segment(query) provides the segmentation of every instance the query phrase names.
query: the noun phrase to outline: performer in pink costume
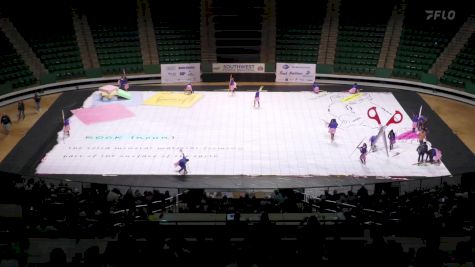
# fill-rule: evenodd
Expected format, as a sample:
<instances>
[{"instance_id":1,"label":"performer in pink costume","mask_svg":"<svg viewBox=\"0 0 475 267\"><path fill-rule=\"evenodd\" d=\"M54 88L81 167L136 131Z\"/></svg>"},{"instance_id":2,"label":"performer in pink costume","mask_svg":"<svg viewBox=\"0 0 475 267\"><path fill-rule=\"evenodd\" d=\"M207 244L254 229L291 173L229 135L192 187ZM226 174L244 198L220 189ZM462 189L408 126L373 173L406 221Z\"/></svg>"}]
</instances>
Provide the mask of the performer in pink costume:
<instances>
[{"instance_id":1,"label":"performer in pink costume","mask_svg":"<svg viewBox=\"0 0 475 267\"><path fill-rule=\"evenodd\" d=\"M317 94L321 91L320 90L318 83L315 81L312 86L313 92Z\"/></svg>"},{"instance_id":2,"label":"performer in pink costume","mask_svg":"<svg viewBox=\"0 0 475 267\"><path fill-rule=\"evenodd\" d=\"M63 124L63 130L64 136L68 136L69 138L70 134L70 122L68 118L65 118Z\"/></svg>"},{"instance_id":3,"label":"performer in pink costume","mask_svg":"<svg viewBox=\"0 0 475 267\"><path fill-rule=\"evenodd\" d=\"M361 155L360 153L360 160L363 165L367 164L366 163L366 157L368 150L367 152L367 147L366 143L362 143L364 144L360 147L358 147L360 151Z\"/></svg>"},{"instance_id":4,"label":"performer in pink costume","mask_svg":"<svg viewBox=\"0 0 475 267\"><path fill-rule=\"evenodd\" d=\"M185 94L193 94L193 89L191 83L188 83L185 88Z\"/></svg>"},{"instance_id":5,"label":"performer in pink costume","mask_svg":"<svg viewBox=\"0 0 475 267\"><path fill-rule=\"evenodd\" d=\"M425 153L427 154L426 161L428 161L431 163L435 163L439 164L441 162L442 154L441 150L433 147Z\"/></svg>"},{"instance_id":6,"label":"performer in pink costume","mask_svg":"<svg viewBox=\"0 0 475 267\"><path fill-rule=\"evenodd\" d=\"M442 151L438 149L434 149L437 151L436 152L434 159L435 164L436 163L440 163L441 161L442 155Z\"/></svg>"},{"instance_id":7,"label":"performer in pink costume","mask_svg":"<svg viewBox=\"0 0 475 267\"><path fill-rule=\"evenodd\" d=\"M235 91L235 90L237 87L237 81L236 83L234 79L231 74L229 84L229 89L232 95L234 95Z\"/></svg>"},{"instance_id":8,"label":"performer in pink costume","mask_svg":"<svg viewBox=\"0 0 475 267\"><path fill-rule=\"evenodd\" d=\"M354 94L359 92L359 89L357 87L357 83L354 83L352 87L353 88L351 88L347 91L351 94Z\"/></svg>"}]
</instances>

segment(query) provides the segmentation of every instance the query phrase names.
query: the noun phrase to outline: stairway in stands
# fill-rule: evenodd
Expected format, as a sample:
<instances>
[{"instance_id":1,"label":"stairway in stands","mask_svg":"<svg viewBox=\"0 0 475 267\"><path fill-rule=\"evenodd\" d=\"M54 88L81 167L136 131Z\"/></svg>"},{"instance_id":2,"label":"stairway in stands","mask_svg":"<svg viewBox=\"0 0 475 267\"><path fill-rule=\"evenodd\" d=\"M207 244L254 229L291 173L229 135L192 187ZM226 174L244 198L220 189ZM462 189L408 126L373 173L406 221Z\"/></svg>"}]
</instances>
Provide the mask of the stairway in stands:
<instances>
[{"instance_id":1,"label":"stairway in stands","mask_svg":"<svg viewBox=\"0 0 475 267\"><path fill-rule=\"evenodd\" d=\"M251 0L244 0L237 3L232 1L222 0L213 0L212 5L212 13L215 26L216 48L218 62L260 62L261 39L262 31L262 17L264 10L264 0L259 0L255 1Z\"/></svg>"}]
</instances>

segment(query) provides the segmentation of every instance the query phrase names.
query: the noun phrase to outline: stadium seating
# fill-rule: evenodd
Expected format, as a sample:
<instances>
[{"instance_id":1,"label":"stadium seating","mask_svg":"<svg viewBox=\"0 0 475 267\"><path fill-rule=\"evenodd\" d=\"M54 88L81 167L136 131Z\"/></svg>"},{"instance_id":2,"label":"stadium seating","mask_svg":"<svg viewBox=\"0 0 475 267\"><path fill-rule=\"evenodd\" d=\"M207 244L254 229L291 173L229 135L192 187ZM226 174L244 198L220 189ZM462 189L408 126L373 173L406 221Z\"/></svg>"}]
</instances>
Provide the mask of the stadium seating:
<instances>
[{"instance_id":1,"label":"stadium seating","mask_svg":"<svg viewBox=\"0 0 475 267\"><path fill-rule=\"evenodd\" d=\"M393 76L419 80L422 73L427 73L458 30L464 20L450 21L441 20L439 21L427 21L425 16L421 16L421 7L415 3L411 2L408 5L405 17L400 43L398 49L393 72Z\"/></svg>"},{"instance_id":2,"label":"stadium seating","mask_svg":"<svg viewBox=\"0 0 475 267\"><path fill-rule=\"evenodd\" d=\"M280 0L276 2L277 23L276 46L276 62L283 62L316 63L317 60L322 26L325 15L325 1L320 1L316 2L317 7L315 9L311 8L307 9L300 9L301 6L291 1ZM297 17L295 15L297 12L302 14Z\"/></svg>"},{"instance_id":3,"label":"stadium seating","mask_svg":"<svg viewBox=\"0 0 475 267\"><path fill-rule=\"evenodd\" d=\"M58 3L40 14L33 12L29 20L24 19L25 15L21 8L9 13L9 17L21 35L27 42L48 71L55 76L56 80L72 79L84 76L84 71L77 43L72 21L71 10L68 5ZM37 3L30 8L35 9L37 5L41 5L41 3ZM56 19L44 19L45 17L54 18Z\"/></svg>"},{"instance_id":4,"label":"stadium seating","mask_svg":"<svg viewBox=\"0 0 475 267\"><path fill-rule=\"evenodd\" d=\"M380 2L375 8L378 12L369 11L366 6L354 1L342 1L340 6L339 29L335 60L335 72L366 74L374 74L376 69L386 28L393 6L393 1L388 1Z\"/></svg>"},{"instance_id":5,"label":"stadium seating","mask_svg":"<svg viewBox=\"0 0 475 267\"><path fill-rule=\"evenodd\" d=\"M260 57L262 30L262 26L264 6L264 1L255 1L247 0L236 3L225 0L213 0L212 5L213 19L215 26L216 50L218 62L260 62Z\"/></svg>"},{"instance_id":6,"label":"stadium seating","mask_svg":"<svg viewBox=\"0 0 475 267\"><path fill-rule=\"evenodd\" d=\"M42 2L31 5L30 20L24 20L25 10L20 9L25 0L11 2L11 7L2 12L2 17L8 17L24 38L50 74L45 76L59 80L86 77L72 22L71 4L55 0L55 4L41 12L33 12L42 7ZM73 1L78 14L86 16L91 30L102 74L118 75L123 69L129 73L140 73L144 72L139 35L138 25L136 1L128 1L122 5L114 5L111 0L100 4L93 1ZM369 3L341 0L339 8L339 24L334 62L324 64L331 68L330 73L352 73L362 75L375 75L385 33L392 9L397 5L395 0L371 3L378 12L372 12L366 7ZM421 81L466 19L467 14L457 13L456 20L427 20L421 6L408 0L399 47L391 74L393 77ZM217 62L260 62L261 51L267 44L261 44L263 18L266 5L263 0L257 2L248 0L237 4L222 0L214 0L207 12L211 12L215 28ZM294 1L277 0L275 4L276 34L276 50L275 58L277 62L316 63L319 56L320 38L329 0L320 0L310 4L302 0ZM158 4L150 1L150 9L160 63L201 62L200 18L201 0L191 0L185 3L175 1ZM445 85L462 88L473 83L473 36L468 45L457 57L440 81ZM36 82L27 69L9 67L11 58L5 58L1 75L3 88L20 88ZM8 54L11 50L7 49L1 54ZM272 70L271 66L266 66L266 70Z\"/></svg>"},{"instance_id":7,"label":"stadium seating","mask_svg":"<svg viewBox=\"0 0 475 267\"><path fill-rule=\"evenodd\" d=\"M112 74L119 75L124 70L129 73L143 72L143 64L138 33L137 24L136 3L133 1L117 5L97 4L96 2L87 4L84 11L87 16L96 48L97 54L103 74ZM111 19L110 16L104 16L104 14L118 14L115 19Z\"/></svg>"},{"instance_id":8,"label":"stadium seating","mask_svg":"<svg viewBox=\"0 0 475 267\"><path fill-rule=\"evenodd\" d=\"M475 82L475 33L471 37L465 46L452 63L441 79L442 83L449 85L463 88L467 81Z\"/></svg>"},{"instance_id":9,"label":"stadium seating","mask_svg":"<svg viewBox=\"0 0 475 267\"><path fill-rule=\"evenodd\" d=\"M45 66L49 72L55 74L57 80L69 79L83 77L85 74L81 60L80 54L74 34L70 35L61 35L42 38L32 38L29 42L33 50Z\"/></svg>"},{"instance_id":10,"label":"stadium seating","mask_svg":"<svg viewBox=\"0 0 475 267\"><path fill-rule=\"evenodd\" d=\"M150 3L151 10L160 62L165 64L201 62L200 33L200 16L199 12L200 6L200 1L193 0L186 3L189 5L186 9L182 9L183 3L178 1L173 1L166 3L160 3L155 6L154 2Z\"/></svg>"},{"instance_id":11,"label":"stadium seating","mask_svg":"<svg viewBox=\"0 0 475 267\"><path fill-rule=\"evenodd\" d=\"M23 60L17 53L3 33L0 33L0 90L0 94L4 94L10 92L11 90L27 86L36 83L36 78L34 78L32 73L29 69L25 64Z\"/></svg>"}]
</instances>

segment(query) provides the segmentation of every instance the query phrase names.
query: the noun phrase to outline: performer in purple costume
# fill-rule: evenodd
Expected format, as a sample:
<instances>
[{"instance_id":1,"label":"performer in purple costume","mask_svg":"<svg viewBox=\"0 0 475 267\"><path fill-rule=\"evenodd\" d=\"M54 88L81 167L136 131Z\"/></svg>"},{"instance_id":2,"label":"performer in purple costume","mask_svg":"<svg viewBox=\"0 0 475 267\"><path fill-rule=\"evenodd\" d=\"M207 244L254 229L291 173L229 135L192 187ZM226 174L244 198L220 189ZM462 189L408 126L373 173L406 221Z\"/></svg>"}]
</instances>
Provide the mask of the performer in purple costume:
<instances>
[{"instance_id":1,"label":"performer in purple costume","mask_svg":"<svg viewBox=\"0 0 475 267\"><path fill-rule=\"evenodd\" d=\"M256 102L257 104L257 108L260 108L260 91L258 88L255 94L254 105L254 109L256 106Z\"/></svg>"},{"instance_id":2,"label":"performer in purple costume","mask_svg":"<svg viewBox=\"0 0 475 267\"><path fill-rule=\"evenodd\" d=\"M360 159L361 163L365 165L366 163L367 147L366 143L362 143L364 144L360 147L358 147L360 151L361 155L360 154Z\"/></svg>"},{"instance_id":3,"label":"performer in purple costume","mask_svg":"<svg viewBox=\"0 0 475 267\"><path fill-rule=\"evenodd\" d=\"M68 136L69 138L70 134L70 122L68 118L65 118L63 124L63 130L64 136Z\"/></svg>"},{"instance_id":4,"label":"performer in purple costume","mask_svg":"<svg viewBox=\"0 0 475 267\"><path fill-rule=\"evenodd\" d=\"M320 89L318 83L315 81L312 86L312 89L314 93L318 94L320 91Z\"/></svg>"},{"instance_id":5,"label":"performer in purple costume","mask_svg":"<svg viewBox=\"0 0 475 267\"><path fill-rule=\"evenodd\" d=\"M231 73L229 85L229 89L231 93L231 95L234 95L235 91L237 87L237 82L235 82L234 77L233 79L232 75Z\"/></svg>"},{"instance_id":6,"label":"performer in purple costume","mask_svg":"<svg viewBox=\"0 0 475 267\"><path fill-rule=\"evenodd\" d=\"M416 127L417 129L418 119L418 115L413 114L412 119L412 132L415 132Z\"/></svg>"},{"instance_id":7,"label":"performer in purple costume","mask_svg":"<svg viewBox=\"0 0 475 267\"><path fill-rule=\"evenodd\" d=\"M118 84L120 89L128 91L129 87L128 80L124 73L118 81Z\"/></svg>"},{"instance_id":8,"label":"performer in purple costume","mask_svg":"<svg viewBox=\"0 0 475 267\"><path fill-rule=\"evenodd\" d=\"M186 175L187 173L186 165L189 160L187 157L186 159L186 157L182 151L181 150L182 154L182 158L179 161L175 163L175 166L179 166L181 168L178 171L178 173L182 173L180 172L183 171L183 174Z\"/></svg>"},{"instance_id":9,"label":"performer in purple costume","mask_svg":"<svg viewBox=\"0 0 475 267\"><path fill-rule=\"evenodd\" d=\"M329 132L331 135L331 142L335 141L334 140L334 137L338 123L337 124L336 119L331 119L331 120L328 126L329 130Z\"/></svg>"},{"instance_id":10,"label":"performer in purple costume","mask_svg":"<svg viewBox=\"0 0 475 267\"><path fill-rule=\"evenodd\" d=\"M418 117L417 126L418 130L420 131L425 128L426 128L427 118L421 115L421 116Z\"/></svg>"},{"instance_id":11,"label":"performer in purple costume","mask_svg":"<svg viewBox=\"0 0 475 267\"><path fill-rule=\"evenodd\" d=\"M392 150L394 145L396 141L396 136L393 130L391 130L388 135L388 137L390 145L390 150Z\"/></svg>"},{"instance_id":12,"label":"performer in purple costume","mask_svg":"<svg viewBox=\"0 0 475 267\"><path fill-rule=\"evenodd\" d=\"M377 136L371 136L370 139L371 151L375 152L376 150L376 146Z\"/></svg>"}]
</instances>

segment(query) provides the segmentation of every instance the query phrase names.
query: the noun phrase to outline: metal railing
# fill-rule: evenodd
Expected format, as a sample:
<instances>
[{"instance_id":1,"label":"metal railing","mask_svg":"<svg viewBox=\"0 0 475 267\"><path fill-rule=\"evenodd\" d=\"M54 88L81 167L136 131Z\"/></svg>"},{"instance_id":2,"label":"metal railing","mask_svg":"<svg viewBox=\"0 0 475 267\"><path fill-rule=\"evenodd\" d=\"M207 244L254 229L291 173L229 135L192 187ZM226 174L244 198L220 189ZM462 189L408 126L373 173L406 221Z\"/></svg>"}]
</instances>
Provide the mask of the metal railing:
<instances>
[{"instance_id":1,"label":"metal railing","mask_svg":"<svg viewBox=\"0 0 475 267\"><path fill-rule=\"evenodd\" d=\"M445 182L449 185L457 184L461 184L461 175L453 176L430 177L424 178L414 178L411 180L390 180L386 182L370 182L362 184L337 185L331 186L316 186L301 188L296 188L308 198L314 198L323 195L326 191L330 193L346 193L351 192L356 193L359 188L364 185L369 194L373 194L376 186L383 184L392 188L397 188L400 194L411 192L417 190L423 190L433 188L437 186L442 186ZM77 191L85 188L89 188L93 185L101 185L106 186L108 190L116 188L123 192L131 189L133 193L137 190L141 192L158 190L162 193L168 191L171 196L178 196L189 189L183 188L175 188L144 185L130 185L117 184L95 183L50 177L22 176L25 181L31 178L35 180L42 180L49 184L50 183L57 185L64 184ZM275 190L284 188L246 188L234 189L228 188L214 189L202 188L211 195L214 192L240 192L244 194L254 194L260 192L271 192Z\"/></svg>"}]
</instances>

